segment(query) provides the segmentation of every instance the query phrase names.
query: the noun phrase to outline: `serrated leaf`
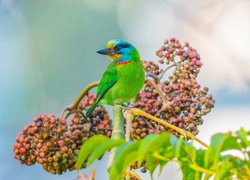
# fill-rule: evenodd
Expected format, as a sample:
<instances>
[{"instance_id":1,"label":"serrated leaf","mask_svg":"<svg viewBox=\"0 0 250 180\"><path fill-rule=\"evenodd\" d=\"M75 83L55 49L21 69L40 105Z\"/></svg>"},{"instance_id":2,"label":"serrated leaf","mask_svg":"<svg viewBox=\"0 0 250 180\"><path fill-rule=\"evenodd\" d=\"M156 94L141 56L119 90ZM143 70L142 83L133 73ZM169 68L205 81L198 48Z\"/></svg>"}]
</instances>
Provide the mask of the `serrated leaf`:
<instances>
[{"instance_id":1,"label":"serrated leaf","mask_svg":"<svg viewBox=\"0 0 250 180\"><path fill-rule=\"evenodd\" d=\"M124 144L117 148L114 158L114 160L109 170L110 178L110 180L112 180L121 179L118 177L122 177L126 169L124 168L130 165L129 163L131 162L131 157L134 161L136 160L135 157L137 157L137 151L139 147L140 143L140 141L135 141L137 142L129 142Z\"/></svg>"},{"instance_id":2,"label":"serrated leaf","mask_svg":"<svg viewBox=\"0 0 250 180\"><path fill-rule=\"evenodd\" d=\"M100 144L104 141L108 139L108 137L103 135L95 135L90 138L82 145L80 150L78 156L75 167L76 167L77 170L81 169L82 166L85 161L90 154L93 150L94 149Z\"/></svg>"},{"instance_id":3,"label":"serrated leaf","mask_svg":"<svg viewBox=\"0 0 250 180\"><path fill-rule=\"evenodd\" d=\"M97 159L99 159L104 153L105 155L105 152L117 146L119 146L124 143L125 143L125 140L123 139L110 139L103 141L100 145L95 148L92 153L89 157L88 159L87 166L88 167Z\"/></svg>"}]
</instances>

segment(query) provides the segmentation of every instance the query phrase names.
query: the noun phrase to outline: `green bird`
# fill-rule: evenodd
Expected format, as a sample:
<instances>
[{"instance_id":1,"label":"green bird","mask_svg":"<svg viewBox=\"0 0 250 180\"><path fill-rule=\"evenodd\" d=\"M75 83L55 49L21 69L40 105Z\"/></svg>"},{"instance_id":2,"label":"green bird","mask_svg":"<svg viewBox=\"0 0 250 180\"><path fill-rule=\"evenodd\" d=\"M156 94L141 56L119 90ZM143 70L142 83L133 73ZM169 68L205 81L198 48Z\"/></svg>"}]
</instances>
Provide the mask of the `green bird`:
<instances>
[{"instance_id":1,"label":"green bird","mask_svg":"<svg viewBox=\"0 0 250 180\"><path fill-rule=\"evenodd\" d=\"M144 67L140 58L138 51L134 46L129 43L122 40L114 39L116 40L111 40L107 42L106 48L97 51L97 53L108 56L113 62L109 65L107 69L103 75L97 90L97 99L87 111L86 116L89 117L92 113L95 110L96 106L105 104L110 105L120 105L130 101L132 98L136 96L143 86L144 82L145 74Z\"/></svg>"}]
</instances>

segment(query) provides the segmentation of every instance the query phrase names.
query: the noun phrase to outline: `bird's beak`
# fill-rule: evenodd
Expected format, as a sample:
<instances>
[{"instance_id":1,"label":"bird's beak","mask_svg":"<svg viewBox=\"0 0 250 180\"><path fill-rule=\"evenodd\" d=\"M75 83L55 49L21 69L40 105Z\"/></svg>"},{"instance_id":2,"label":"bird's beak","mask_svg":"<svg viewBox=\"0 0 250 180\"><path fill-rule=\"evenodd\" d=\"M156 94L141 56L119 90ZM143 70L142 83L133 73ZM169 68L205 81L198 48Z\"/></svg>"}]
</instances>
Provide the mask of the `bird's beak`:
<instances>
[{"instance_id":1,"label":"bird's beak","mask_svg":"<svg viewBox=\"0 0 250 180\"><path fill-rule=\"evenodd\" d=\"M114 54L114 50L113 52L112 50L108 48L103 48L105 49L102 49L96 52L103 55L113 55Z\"/></svg>"}]
</instances>

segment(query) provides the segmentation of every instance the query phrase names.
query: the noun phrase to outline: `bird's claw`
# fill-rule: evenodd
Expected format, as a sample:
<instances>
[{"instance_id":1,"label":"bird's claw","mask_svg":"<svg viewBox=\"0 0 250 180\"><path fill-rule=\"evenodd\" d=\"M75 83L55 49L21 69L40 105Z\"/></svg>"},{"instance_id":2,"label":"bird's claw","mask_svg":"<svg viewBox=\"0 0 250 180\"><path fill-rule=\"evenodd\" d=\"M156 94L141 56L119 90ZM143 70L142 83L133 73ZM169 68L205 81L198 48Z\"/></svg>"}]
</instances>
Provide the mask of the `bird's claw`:
<instances>
[{"instance_id":1,"label":"bird's claw","mask_svg":"<svg viewBox=\"0 0 250 180\"><path fill-rule=\"evenodd\" d=\"M123 106L123 107L131 109L132 108L134 107L130 105L131 104L125 103L121 105Z\"/></svg>"}]
</instances>

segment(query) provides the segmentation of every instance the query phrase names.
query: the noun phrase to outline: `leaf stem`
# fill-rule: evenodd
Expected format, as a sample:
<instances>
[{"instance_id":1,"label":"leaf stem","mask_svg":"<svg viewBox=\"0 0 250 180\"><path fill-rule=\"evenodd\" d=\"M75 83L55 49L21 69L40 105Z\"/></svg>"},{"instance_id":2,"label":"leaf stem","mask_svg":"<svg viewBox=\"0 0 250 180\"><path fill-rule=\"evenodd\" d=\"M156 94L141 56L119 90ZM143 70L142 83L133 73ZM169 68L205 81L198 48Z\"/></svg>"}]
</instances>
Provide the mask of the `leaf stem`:
<instances>
[{"instance_id":1,"label":"leaf stem","mask_svg":"<svg viewBox=\"0 0 250 180\"><path fill-rule=\"evenodd\" d=\"M195 170L201 172L202 172L209 175L214 175L215 173L215 172L201 167L195 164L191 164L190 167Z\"/></svg>"},{"instance_id":2,"label":"leaf stem","mask_svg":"<svg viewBox=\"0 0 250 180\"><path fill-rule=\"evenodd\" d=\"M169 159L168 159L163 156L157 151L155 151L155 153L154 151L152 155L154 155L152 156L160 160L167 161L169 161Z\"/></svg>"}]
</instances>

